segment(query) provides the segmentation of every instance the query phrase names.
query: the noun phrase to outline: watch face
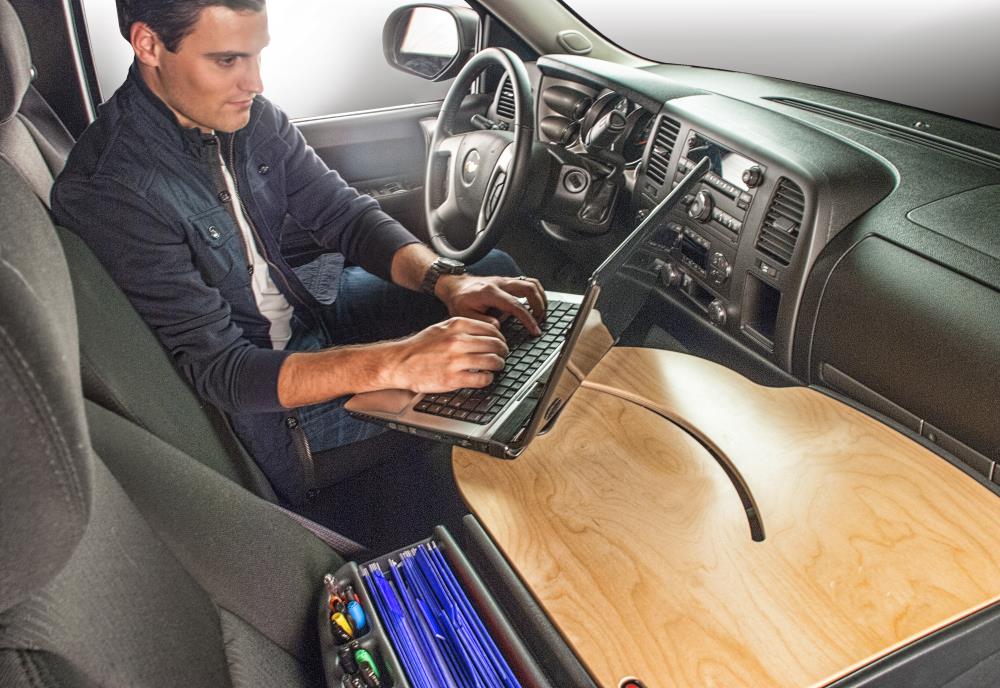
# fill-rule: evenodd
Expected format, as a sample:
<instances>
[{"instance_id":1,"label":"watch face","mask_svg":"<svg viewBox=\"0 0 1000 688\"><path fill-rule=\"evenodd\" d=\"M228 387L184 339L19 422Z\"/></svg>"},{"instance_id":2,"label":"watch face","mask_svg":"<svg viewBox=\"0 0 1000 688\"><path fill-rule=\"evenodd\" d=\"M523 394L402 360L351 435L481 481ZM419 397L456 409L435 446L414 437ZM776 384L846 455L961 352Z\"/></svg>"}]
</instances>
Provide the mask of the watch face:
<instances>
[{"instance_id":1,"label":"watch face","mask_svg":"<svg viewBox=\"0 0 1000 688\"><path fill-rule=\"evenodd\" d=\"M443 272L448 273L454 273L463 272L466 266L461 262L454 259L442 257L436 260Z\"/></svg>"}]
</instances>

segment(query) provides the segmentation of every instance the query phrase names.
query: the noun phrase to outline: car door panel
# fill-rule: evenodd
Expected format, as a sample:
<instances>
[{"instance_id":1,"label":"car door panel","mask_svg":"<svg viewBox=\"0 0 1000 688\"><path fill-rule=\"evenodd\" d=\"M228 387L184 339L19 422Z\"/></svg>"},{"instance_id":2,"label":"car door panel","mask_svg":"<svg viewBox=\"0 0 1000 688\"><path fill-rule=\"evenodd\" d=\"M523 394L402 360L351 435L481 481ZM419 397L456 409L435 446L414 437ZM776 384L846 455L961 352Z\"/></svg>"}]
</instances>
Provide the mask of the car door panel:
<instances>
[{"instance_id":1,"label":"car door panel","mask_svg":"<svg viewBox=\"0 0 1000 688\"><path fill-rule=\"evenodd\" d=\"M440 106L440 101L410 106L299 121L295 122L309 143L328 166L338 171L345 180L360 191L376 198L385 210L421 238L427 240L426 224L424 219L423 182L427 152L429 122L435 122ZM466 98L462 108L470 114L483 111L483 103L489 101L490 95L474 95Z\"/></svg>"},{"instance_id":2,"label":"car door panel","mask_svg":"<svg viewBox=\"0 0 1000 688\"><path fill-rule=\"evenodd\" d=\"M440 103L429 103L410 107L305 120L297 123L305 138L329 167L338 171L345 180L360 191L376 197L387 212L413 231L425 238L423 215L422 186L426 149L419 120L436 117Z\"/></svg>"}]
</instances>

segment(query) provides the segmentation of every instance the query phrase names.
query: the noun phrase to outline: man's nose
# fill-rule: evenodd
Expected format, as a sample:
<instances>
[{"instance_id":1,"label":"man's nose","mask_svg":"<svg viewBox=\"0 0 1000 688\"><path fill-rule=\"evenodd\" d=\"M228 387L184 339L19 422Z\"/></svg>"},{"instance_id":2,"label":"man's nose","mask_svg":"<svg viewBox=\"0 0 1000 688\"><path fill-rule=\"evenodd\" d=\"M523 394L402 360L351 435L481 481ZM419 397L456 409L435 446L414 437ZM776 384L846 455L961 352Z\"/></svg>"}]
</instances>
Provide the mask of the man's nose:
<instances>
[{"instance_id":1,"label":"man's nose","mask_svg":"<svg viewBox=\"0 0 1000 688\"><path fill-rule=\"evenodd\" d=\"M263 84L261 76L261 61L260 56L257 56L246 61L247 66L240 84L240 88L245 91L258 94L263 92Z\"/></svg>"}]
</instances>

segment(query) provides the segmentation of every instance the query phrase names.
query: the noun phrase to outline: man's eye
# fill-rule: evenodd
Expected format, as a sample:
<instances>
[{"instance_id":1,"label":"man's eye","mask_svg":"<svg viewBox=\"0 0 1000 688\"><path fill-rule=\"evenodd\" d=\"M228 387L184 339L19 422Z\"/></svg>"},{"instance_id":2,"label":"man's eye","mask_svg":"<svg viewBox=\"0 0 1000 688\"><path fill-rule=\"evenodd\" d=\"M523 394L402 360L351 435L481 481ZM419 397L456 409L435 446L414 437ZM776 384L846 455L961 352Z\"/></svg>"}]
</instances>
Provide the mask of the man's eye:
<instances>
[{"instance_id":1,"label":"man's eye","mask_svg":"<svg viewBox=\"0 0 1000 688\"><path fill-rule=\"evenodd\" d=\"M229 67L233 66L236 62L237 58L235 56L226 57L217 59L217 64L224 67Z\"/></svg>"}]
</instances>

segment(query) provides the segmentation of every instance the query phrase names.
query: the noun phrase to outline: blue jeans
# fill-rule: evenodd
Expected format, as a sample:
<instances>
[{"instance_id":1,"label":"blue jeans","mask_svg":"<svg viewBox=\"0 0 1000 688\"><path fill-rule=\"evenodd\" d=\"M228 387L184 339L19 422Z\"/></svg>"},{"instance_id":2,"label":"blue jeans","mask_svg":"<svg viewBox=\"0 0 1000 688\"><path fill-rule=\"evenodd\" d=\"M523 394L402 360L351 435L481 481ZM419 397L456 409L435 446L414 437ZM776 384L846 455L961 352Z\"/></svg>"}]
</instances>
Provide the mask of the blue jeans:
<instances>
[{"instance_id":1,"label":"blue jeans","mask_svg":"<svg viewBox=\"0 0 1000 688\"><path fill-rule=\"evenodd\" d=\"M448 317L447 309L433 297L406 289L386 281L358 267L346 267L341 274L335 300L321 311L326 333L303 327L297 322L293 324L293 334L287 348L293 351L313 351L331 347L374 342L398 338L411 334ZM299 418L313 452L320 452L369 439L386 431L385 427L352 418L342 407L349 397L343 397L298 409ZM479 275L515 276L522 274L510 255L495 249L477 263L468 266L468 272Z\"/></svg>"}]
</instances>

